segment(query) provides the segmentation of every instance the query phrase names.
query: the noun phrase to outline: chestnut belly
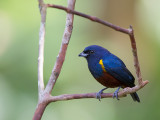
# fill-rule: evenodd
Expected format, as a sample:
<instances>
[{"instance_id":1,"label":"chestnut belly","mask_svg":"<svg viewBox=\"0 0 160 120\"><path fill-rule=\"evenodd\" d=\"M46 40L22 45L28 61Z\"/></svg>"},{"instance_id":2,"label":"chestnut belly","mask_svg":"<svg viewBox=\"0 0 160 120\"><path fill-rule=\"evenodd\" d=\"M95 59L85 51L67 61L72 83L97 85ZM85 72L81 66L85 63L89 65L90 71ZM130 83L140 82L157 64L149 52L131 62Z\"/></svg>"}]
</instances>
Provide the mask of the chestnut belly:
<instances>
[{"instance_id":1,"label":"chestnut belly","mask_svg":"<svg viewBox=\"0 0 160 120\"><path fill-rule=\"evenodd\" d=\"M118 87L120 86L124 88L125 87L127 87L125 85L115 78L109 74L107 73L103 73L103 76L102 76L98 78L95 79L104 86L109 88L113 88Z\"/></svg>"}]
</instances>

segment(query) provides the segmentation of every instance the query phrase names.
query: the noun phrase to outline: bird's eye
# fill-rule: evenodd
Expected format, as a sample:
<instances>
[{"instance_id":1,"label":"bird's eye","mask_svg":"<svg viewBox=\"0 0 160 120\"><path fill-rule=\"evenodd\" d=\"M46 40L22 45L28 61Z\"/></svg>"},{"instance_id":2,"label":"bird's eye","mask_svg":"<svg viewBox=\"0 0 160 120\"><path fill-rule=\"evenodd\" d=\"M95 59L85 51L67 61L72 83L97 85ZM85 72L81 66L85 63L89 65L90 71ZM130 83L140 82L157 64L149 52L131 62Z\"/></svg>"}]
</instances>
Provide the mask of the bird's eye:
<instances>
[{"instance_id":1,"label":"bird's eye","mask_svg":"<svg viewBox=\"0 0 160 120\"><path fill-rule=\"evenodd\" d=\"M92 49L90 52L91 54L95 52L93 51Z\"/></svg>"}]
</instances>

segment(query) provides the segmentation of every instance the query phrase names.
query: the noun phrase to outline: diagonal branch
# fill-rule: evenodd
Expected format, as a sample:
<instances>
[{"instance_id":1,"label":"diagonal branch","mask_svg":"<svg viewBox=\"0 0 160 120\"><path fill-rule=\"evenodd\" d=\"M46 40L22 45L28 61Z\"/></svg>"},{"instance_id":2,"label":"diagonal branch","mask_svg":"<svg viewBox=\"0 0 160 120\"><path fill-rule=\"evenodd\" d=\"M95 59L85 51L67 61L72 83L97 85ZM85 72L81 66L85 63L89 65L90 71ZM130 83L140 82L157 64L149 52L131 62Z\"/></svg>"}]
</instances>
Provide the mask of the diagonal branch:
<instances>
[{"instance_id":1,"label":"diagonal branch","mask_svg":"<svg viewBox=\"0 0 160 120\"><path fill-rule=\"evenodd\" d=\"M64 61L65 59L66 52L70 39L72 32L73 25L74 15L72 14L67 14L66 23L66 25L63 36L62 41L61 47L58 55L57 58L56 62L52 71L52 73L49 80L45 90L45 93L49 93L50 94L52 90L59 75ZM72 10L73 9L75 8L75 0L68 0L68 8Z\"/></svg>"},{"instance_id":2,"label":"diagonal branch","mask_svg":"<svg viewBox=\"0 0 160 120\"><path fill-rule=\"evenodd\" d=\"M123 28L119 26L113 24L106 21L104 21L100 19L97 17L88 15L74 10L68 8L63 6L52 4L47 4L48 7L55 8L66 11L67 13L71 13L85 18L90 20L94 22L96 22L109 27L117 31L124 33L129 34L129 33L128 29Z\"/></svg>"}]
</instances>

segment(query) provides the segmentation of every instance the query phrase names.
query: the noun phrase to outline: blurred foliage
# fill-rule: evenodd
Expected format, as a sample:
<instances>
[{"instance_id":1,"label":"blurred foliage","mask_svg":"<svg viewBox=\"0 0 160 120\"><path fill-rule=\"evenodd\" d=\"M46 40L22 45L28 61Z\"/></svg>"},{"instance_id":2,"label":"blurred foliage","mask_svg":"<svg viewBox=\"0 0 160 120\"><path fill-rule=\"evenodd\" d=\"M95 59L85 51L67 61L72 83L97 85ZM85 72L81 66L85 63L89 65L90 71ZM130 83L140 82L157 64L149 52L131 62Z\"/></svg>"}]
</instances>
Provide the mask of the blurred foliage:
<instances>
[{"instance_id":1,"label":"blurred foliage","mask_svg":"<svg viewBox=\"0 0 160 120\"><path fill-rule=\"evenodd\" d=\"M130 96L124 98L119 101L111 99L104 99L100 102L95 99L88 99L51 103L47 108L43 116L42 120L50 120L54 119L59 120L95 120L99 119L122 120L141 120L160 119L159 113L160 99L159 93L160 89L159 85L160 57L159 51L160 49L160 13L159 0L110 0L84 0L77 0L76 5L76 10L92 15L96 16L120 26L127 28L130 24L134 27L139 57L143 78L149 80L150 82L146 87L137 92L142 100L140 104L133 102ZM38 47L38 38L40 22L40 16L37 1L9 0L1 0L0 3L0 120L27 120L32 118L37 102L37 69ZM78 54L87 46L93 44L101 45L120 57L135 76L135 71L133 65L133 61L129 38L127 35L115 31L100 24L91 22L81 17L75 16L74 27L73 32L62 71L52 94L55 95L70 93L79 93L96 92L100 90L103 86L96 82L89 72L88 70L86 61L82 58L78 58ZM46 84L49 78L59 50L65 25L66 13L63 11L49 8L47 11L46 36L45 46L44 79ZM46 0L47 3L52 3L67 6L67 0ZM115 89L109 89L105 92L113 92Z\"/></svg>"}]
</instances>

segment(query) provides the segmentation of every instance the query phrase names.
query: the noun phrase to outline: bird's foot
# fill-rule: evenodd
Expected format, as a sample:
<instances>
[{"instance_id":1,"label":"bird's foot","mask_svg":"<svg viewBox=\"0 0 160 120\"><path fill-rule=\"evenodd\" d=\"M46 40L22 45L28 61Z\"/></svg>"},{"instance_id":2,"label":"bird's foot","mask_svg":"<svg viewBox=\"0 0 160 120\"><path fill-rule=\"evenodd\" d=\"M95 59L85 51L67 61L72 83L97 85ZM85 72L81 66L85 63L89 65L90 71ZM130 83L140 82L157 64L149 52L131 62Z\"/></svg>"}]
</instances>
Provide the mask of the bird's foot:
<instances>
[{"instance_id":1,"label":"bird's foot","mask_svg":"<svg viewBox=\"0 0 160 120\"><path fill-rule=\"evenodd\" d=\"M119 100L118 95L119 89L122 87L118 87L118 88L113 94L113 98L117 97L115 98L118 100Z\"/></svg>"},{"instance_id":2,"label":"bird's foot","mask_svg":"<svg viewBox=\"0 0 160 120\"><path fill-rule=\"evenodd\" d=\"M96 98L100 101L101 101L101 94L103 94L103 91L107 89L108 88L104 88L102 89L96 94Z\"/></svg>"}]
</instances>

